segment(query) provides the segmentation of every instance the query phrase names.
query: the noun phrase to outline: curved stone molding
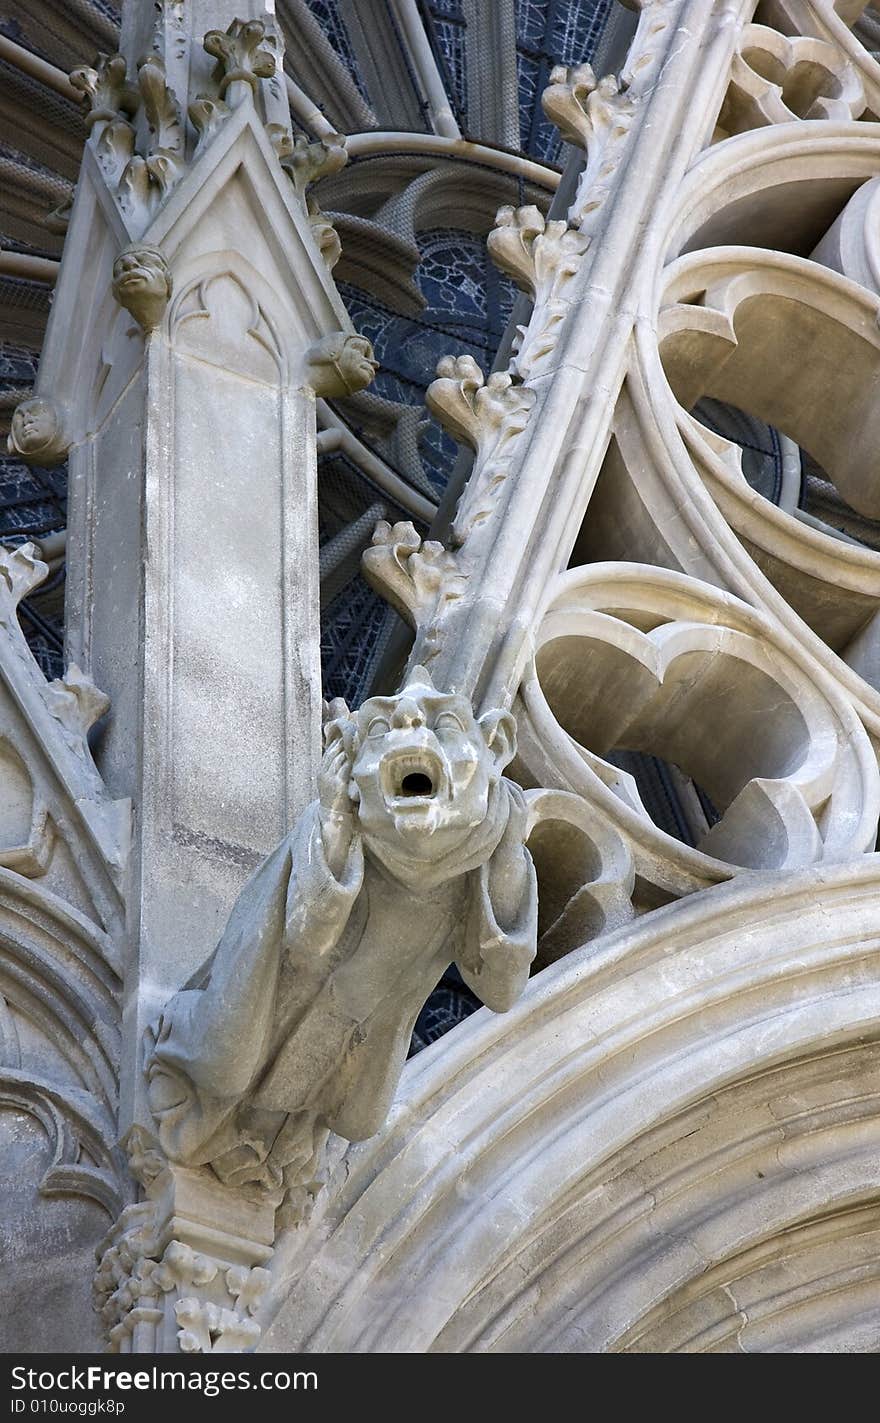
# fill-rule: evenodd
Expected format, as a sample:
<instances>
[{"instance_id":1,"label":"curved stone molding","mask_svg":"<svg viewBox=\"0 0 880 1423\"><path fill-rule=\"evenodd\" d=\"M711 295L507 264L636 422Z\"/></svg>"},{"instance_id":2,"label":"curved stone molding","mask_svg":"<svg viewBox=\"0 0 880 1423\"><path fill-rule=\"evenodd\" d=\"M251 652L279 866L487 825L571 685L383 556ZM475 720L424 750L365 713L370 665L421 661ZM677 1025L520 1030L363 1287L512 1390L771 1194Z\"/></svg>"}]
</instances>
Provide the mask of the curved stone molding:
<instances>
[{"instance_id":1,"label":"curved stone molding","mask_svg":"<svg viewBox=\"0 0 880 1423\"><path fill-rule=\"evenodd\" d=\"M873 855L853 865L825 867L781 880L724 886L621 930L596 949L575 953L533 981L522 1003L501 1023L479 1013L408 1066L402 1096L381 1136L351 1153L330 1187L330 1205L312 1240L282 1239L273 1264L261 1348L335 1352L600 1351L663 1346L663 1324L705 1347L761 1348L779 1274L750 1290L763 1259L798 1257L795 1241L810 1231L856 1240L862 1224L854 1212L877 1208L877 1116L880 962L874 912L880 865ZM831 1319L858 1348L865 1300L854 1267ZM790 1301L776 1321L775 1348L790 1348L823 1332L816 1310L805 1320ZM844 1269L866 1256L842 1256Z\"/></svg>"},{"instance_id":2,"label":"curved stone molding","mask_svg":"<svg viewBox=\"0 0 880 1423\"><path fill-rule=\"evenodd\" d=\"M27 875L49 875L49 888L61 890L108 928L119 928L121 909L120 883L128 846L128 802L111 800L93 762L87 738L89 729L108 708L108 700L73 663L64 677L47 684L24 638L17 616L18 604L45 580L49 567L37 558L34 544L25 544L0 552L0 738L19 770L18 789L24 796L17 818L20 826L25 802L30 805L30 830L25 841L0 847L0 863ZM79 868L73 881L63 861L68 853L75 854ZM7 816L11 811L14 787L8 784Z\"/></svg>"},{"instance_id":3,"label":"curved stone molding","mask_svg":"<svg viewBox=\"0 0 880 1423\"><path fill-rule=\"evenodd\" d=\"M92 1097L64 1083L49 1080L4 1064L0 1066L0 1110L19 1110L33 1117L44 1130L52 1148L52 1160L39 1185L39 1193L45 1197L70 1197L94 1200L114 1219L124 1204L124 1168L115 1144L115 1122L109 1112L102 1112Z\"/></svg>"},{"instance_id":4,"label":"curved stone molding","mask_svg":"<svg viewBox=\"0 0 880 1423\"><path fill-rule=\"evenodd\" d=\"M0 780L3 786L3 803L0 809L0 865L32 878L45 874L51 858L54 834L45 803L35 792L32 778L22 757L10 741L0 735Z\"/></svg>"},{"instance_id":5,"label":"curved stone molding","mask_svg":"<svg viewBox=\"0 0 880 1423\"><path fill-rule=\"evenodd\" d=\"M833 682L813 668L770 620L738 600L680 574L634 565L596 565L572 571L560 579L537 636L535 662L523 681L520 758L535 782L575 790L626 838L643 878L676 894L727 878L740 866L769 870L857 854L873 847L880 804L880 782L869 741L856 716ZM614 746L653 753L681 766L711 796L720 817L694 850L664 834L650 823L629 777L603 758ZM719 741L716 722L723 705L726 741ZM829 795L836 813L825 818Z\"/></svg>"},{"instance_id":6,"label":"curved stone molding","mask_svg":"<svg viewBox=\"0 0 880 1423\"><path fill-rule=\"evenodd\" d=\"M831 44L841 56L851 63L864 89L868 106L874 114L880 110L880 68L875 57L862 44L851 28L865 7L857 0L837 0L836 4L825 0L767 0L762 7L762 18L786 34L811 36Z\"/></svg>"},{"instance_id":7,"label":"curved stone molding","mask_svg":"<svg viewBox=\"0 0 880 1423\"><path fill-rule=\"evenodd\" d=\"M49 1063L57 1073L59 1058L67 1065L65 1077L74 1076L80 1091L91 1093L96 1102L109 1110L116 1107L119 1045L119 967L112 940L91 920L45 888L5 868L0 868L0 991L13 1015L28 1024L29 1042L32 1036L34 1057L18 1058L9 1065L46 1076Z\"/></svg>"},{"instance_id":8,"label":"curved stone molding","mask_svg":"<svg viewBox=\"0 0 880 1423\"><path fill-rule=\"evenodd\" d=\"M569 792L542 789L525 792L530 824L526 844L535 863L538 882L538 942L536 968L542 969L569 952L629 922L634 916L632 897L635 884L635 863L623 837L607 824L603 824L580 797Z\"/></svg>"},{"instance_id":9,"label":"curved stone molding","mask_svg":"<svg viewBox=\"0 0 880 1423\"><path fill-rule=\"evenodd\" d=\"M867 180L880 174L880 137L873 122L824 122L820 124L788 123L750 131L713 145L698 155L664 216L663 233L658 244L665 259L687 250L748 242L752 246L802 254L818 244L849 198Z\"/></svg>"},{"instance_id":10,"label":"curved stone molding","mask_svg":"<svg viewBox=\"0 0 880 1423\"><path fill-rule=\"evenodd\" d=\"M734 404L784 430L819 461L847 503L871 519L880 515L880 493L872 476L870 451L876 443L874 423L878 419L874 394L880 369L880 337L877 296L861 292L819 265L785 254L722 247L680 258L667 272L659 339L670 382L685 410L706 394ZM815 357L808 370L794 353L809 348ZM702 294L698 303L687 300L696 289Z\"/></svg>"},{"instance_id":11,"label":"curved stone molding","mask_svg":"<svg viewBox=\"0 0 880 1423\"><path fill-rule=\"evenodd\" d=\"M286 359L274 318L269 316L255 286L248 283L246 271L221 266L188 282L176 298L169 314L169 334L175 348L218 366L231 368L268 384L276 384L285 375Z\"/></svg>"},{"instance_id":12,"label":"curved stone molding","mask_svg":"<svg viewBox=\"0 0 880 1423\"><path fill-rule=\"evenodd\" d=\"M681 258L666 271L664 307L659 320L661 353L679 403L673 406L676 423L695 465L720 511L764 572L806 623L833 649L875 683L878 676L855 642L877 610L880 587L880 555L841 538L837 531L804 514L771 506L744 482L735 451L685 413L702 393L714 393L759 416L760 412L818 458L846 501L868 514L877 507L870 476L870 422L873 410L873 370L880 360L880 342L876 321L877 298L812 262L784 254L723 247ZM817 362L824 364L824 378L805 392L802 366L791 355L802 341L809 340ZM639 457L624 415L619 436L628 469L648 471L654 458ZM645 393L656 413L670 399L664 383L650 377ZM678 294L692 295L695 285L705 291L699 302L674 303ZM649 475L638 476L646 499ZM646 438L655 439L643 421Z\"/></svg>"},{"instance_id":13,"label":"curved stone molding","mask_svg":"<svg viewBox=\"0 0 880 1423\"><path fill-rule=\"evenodd\" d=\"M880 179L871 179L863 184L846 205L840 215L811 255L813 260L820 262L863 286L880 297Z\"/></svg>"},{"instance_id":14,"label":"curved stone molding","mask_svg":"<svg viewBox=\"0 0 880 1423\"><path fill-rule=\"evenodd\" d=\"M754 24L745 26L732 64L730 83L718 120L718 127L722 135L735 134L754 127L800 120L845 120L858 118L865 108L865 96L857 71L834 44L804 36L789 37L764 25Z\"/></svg>"}]
</instances>

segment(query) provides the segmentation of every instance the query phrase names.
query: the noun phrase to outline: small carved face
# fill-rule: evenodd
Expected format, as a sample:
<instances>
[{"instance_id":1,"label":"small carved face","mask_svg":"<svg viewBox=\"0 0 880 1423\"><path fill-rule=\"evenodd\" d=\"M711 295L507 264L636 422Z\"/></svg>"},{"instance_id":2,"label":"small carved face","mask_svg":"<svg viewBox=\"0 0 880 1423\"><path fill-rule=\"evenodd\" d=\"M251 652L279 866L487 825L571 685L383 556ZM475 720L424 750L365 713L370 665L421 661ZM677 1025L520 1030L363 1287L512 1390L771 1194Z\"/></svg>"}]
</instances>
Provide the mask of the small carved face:
<instances>
[{"instance_id":1,"label":"small carved face","mask_svg":"<svg viewBox=\"0 0 880 1423\"><path fill-rule=\"evenodd\" d=\"M456 848L487 816L490 792L514 750L513 720L508 713L491 712L477 721L465 696L437 691L426 681L413 681L397 696L370 698L357 712L357 743L351 775L359 796L359 822L366 837L381 859L382 842L415 856L435 856Z\"/></svg>"},{"instance_id":2,"label":"small carved face","mask_svg":"<svg viewBox=\"0 0 880 1423\"><path fill-rule=\"evenodd\" d=\"M115 294L136 292L166 299L170 293L170 275L163 255L157 248L136 245L125 248L117 257L113 267L113 285Z\"/></svg>"},{"instance_id":3,"label":"small carved face","mask_svg":"<svg viewBox=\"0 0 880 1423\"><path fill-rule=\"evenodd\" d=\"M330 398L352 394L363 389L371 383L378 368L370 341L365 336L335 332L320 339L307 351L308 382L319 396Z\"/></svg>"},{"instance_id":4,"label":"small carved face","mask_svg":"<svg viewBox=\"0 0 880 1423\"><path fill-rule=\"evenodd\" d=\"M58 433L58 422L54 407L45 399L35 397L21 403L15 410L12 421L12 428L18 447L28 453L35 452L41 447L52 442Z\"/></svg>"},{"instance_id":5,"label":"small carved face","mask_svg":"<svg viewBox=\"0 0 880 1423\"><path fill-rule=\"evenodd\" d=\"M340 369L346 382L354 392L359 390L372 381L378 368L370 341L362 335L350 335L345 338L339 362Z\"/></svg>"},{"instance_id":6,"label":"small carved face","mask_svg":"<svg viewBox=\"0 0 880 1423\"><path fill-rule=\"evenodd\" d=\"M114 262L112 278L113 293L121 305L134 315L141 325L148 329L158 325L172 290L171 274L163 254L158 248L134 244L122 250Z\"/></svg>"},{"instance_id":7,"label":"small carved face","mask_svg":"<svg viewBox=\"0 0 880 1423\"><path fill-rule=\"evenodd\" d=\"M14 411L8 443L9 451L34 460L41 455L58 458L61 438L61 427L58 413L51 402L38 396L22 402Z\"/></svg>"}]
</instances>

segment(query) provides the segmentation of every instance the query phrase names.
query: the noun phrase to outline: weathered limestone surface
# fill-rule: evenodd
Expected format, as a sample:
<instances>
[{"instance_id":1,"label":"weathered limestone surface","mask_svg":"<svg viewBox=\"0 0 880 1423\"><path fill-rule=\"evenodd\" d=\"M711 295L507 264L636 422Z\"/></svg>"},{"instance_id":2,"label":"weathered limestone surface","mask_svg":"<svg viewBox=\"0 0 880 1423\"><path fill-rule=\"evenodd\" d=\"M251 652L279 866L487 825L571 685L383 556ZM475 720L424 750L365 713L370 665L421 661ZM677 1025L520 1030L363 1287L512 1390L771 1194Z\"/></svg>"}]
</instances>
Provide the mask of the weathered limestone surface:
<instances>
[{"instance_id":1,"label":"weathered limestone surface","mask_svg":"<svg viewBox=\"0 0 880 1423\"><path fill-rule=\"evenodd\" d=\"M34 545L0 553L0 1131L16 1178L7 1213L15 1301L44 1274L44 1332L26 1336L16 1307L5 1345L127 1351L877 1351L880 1292L877 1262L880 813L880 553L799 506L803 449L850 520L876 521L880 282L876 229L880 68L852 31L860 7L799 0L713 5L704 0L633 0L638 26L620 74L555 66L543 104L573 153L552 209L503 202L487 247L523 294L496 370L446 355L426 396L428 410L474 458L457 506L426 538L406 517L379 518L362 569L412 631L407 667L356 708L320 705L316 402L357 398L377 370L369 342L354 332L332 277L350 230L365 262L379 219L337 228L309 189L359 150L284 79L281 26L258 0L126 5L120 50L73 72L89 134L36 391L12 416L9 448L27 462L70 461L68 671L49 684L29 654L15 610L47 570ZM782 486L773 502L746 481L742 448L700 418L707 397L778 430ZM388 288L409 301L418 201L436 215L451 190L443 172L380 203L391 231ZM487 1008L405 1066L415 1016L451 962ZM405 39L446 157L470 161L409 8ZM653 818L631 758L658 757L678 810L678 837ZM346 432L386 494L403 482ZM288 99L315 137L292 132ZM467 199L495 191L478 173Z\"/></svg>"}]
</instances>

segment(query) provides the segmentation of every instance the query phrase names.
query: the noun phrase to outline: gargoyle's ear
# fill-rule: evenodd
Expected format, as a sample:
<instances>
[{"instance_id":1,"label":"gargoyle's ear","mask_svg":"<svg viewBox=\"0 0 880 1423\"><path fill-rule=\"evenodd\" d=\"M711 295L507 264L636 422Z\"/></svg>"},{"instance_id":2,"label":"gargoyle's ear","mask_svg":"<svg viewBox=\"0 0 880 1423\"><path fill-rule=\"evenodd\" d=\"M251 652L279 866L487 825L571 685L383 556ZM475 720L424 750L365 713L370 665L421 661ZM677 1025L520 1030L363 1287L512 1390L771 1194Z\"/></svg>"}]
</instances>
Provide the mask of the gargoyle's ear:
<instances>
[{"instance_id":1,"label":"gargoyle's ear","mask_svg":"<svg viewBox=\"0 0 880 1423\"><path fill-rule=\"evenodd\" d=\"M495 709L485 713L478 719L488 748L495 760L497 769L501 771L509 763L516 751L516 725L514 717L510 712Z\"/></svg>"}]
</instances>

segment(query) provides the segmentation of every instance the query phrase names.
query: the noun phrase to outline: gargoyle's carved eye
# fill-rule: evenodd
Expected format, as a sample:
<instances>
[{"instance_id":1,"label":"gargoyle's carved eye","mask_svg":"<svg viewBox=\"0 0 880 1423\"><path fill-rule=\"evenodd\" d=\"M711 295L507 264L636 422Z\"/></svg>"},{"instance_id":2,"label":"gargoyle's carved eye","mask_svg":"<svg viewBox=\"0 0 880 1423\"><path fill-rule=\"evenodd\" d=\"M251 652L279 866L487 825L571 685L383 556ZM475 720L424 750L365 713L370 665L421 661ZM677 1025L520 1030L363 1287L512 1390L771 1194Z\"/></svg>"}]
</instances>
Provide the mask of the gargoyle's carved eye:
<instances>
[{"instance_id":1,"label":"gargoyle's carved eye","mask_svg":"<svg viewBox=\"0 0 880 1423\"><path fill-rule=\"evenodd\" d=\"M367 737L377 737L386 734L390 729L390 724L388 720L382 717L375 717L369 724L367 732Z\"/></svg>"},{"instance_id":2,"label":"gargoyle's carved eye","mask_svg":"<svg viewBox=\"0 0 880 1423\"><path fill-rule=\"evenodd\" d=\"M460 719L454 714L445 710L437 717L434 728L436 732L446 732L463 733L465 729Z\"/></svg>"}]
</instances>

